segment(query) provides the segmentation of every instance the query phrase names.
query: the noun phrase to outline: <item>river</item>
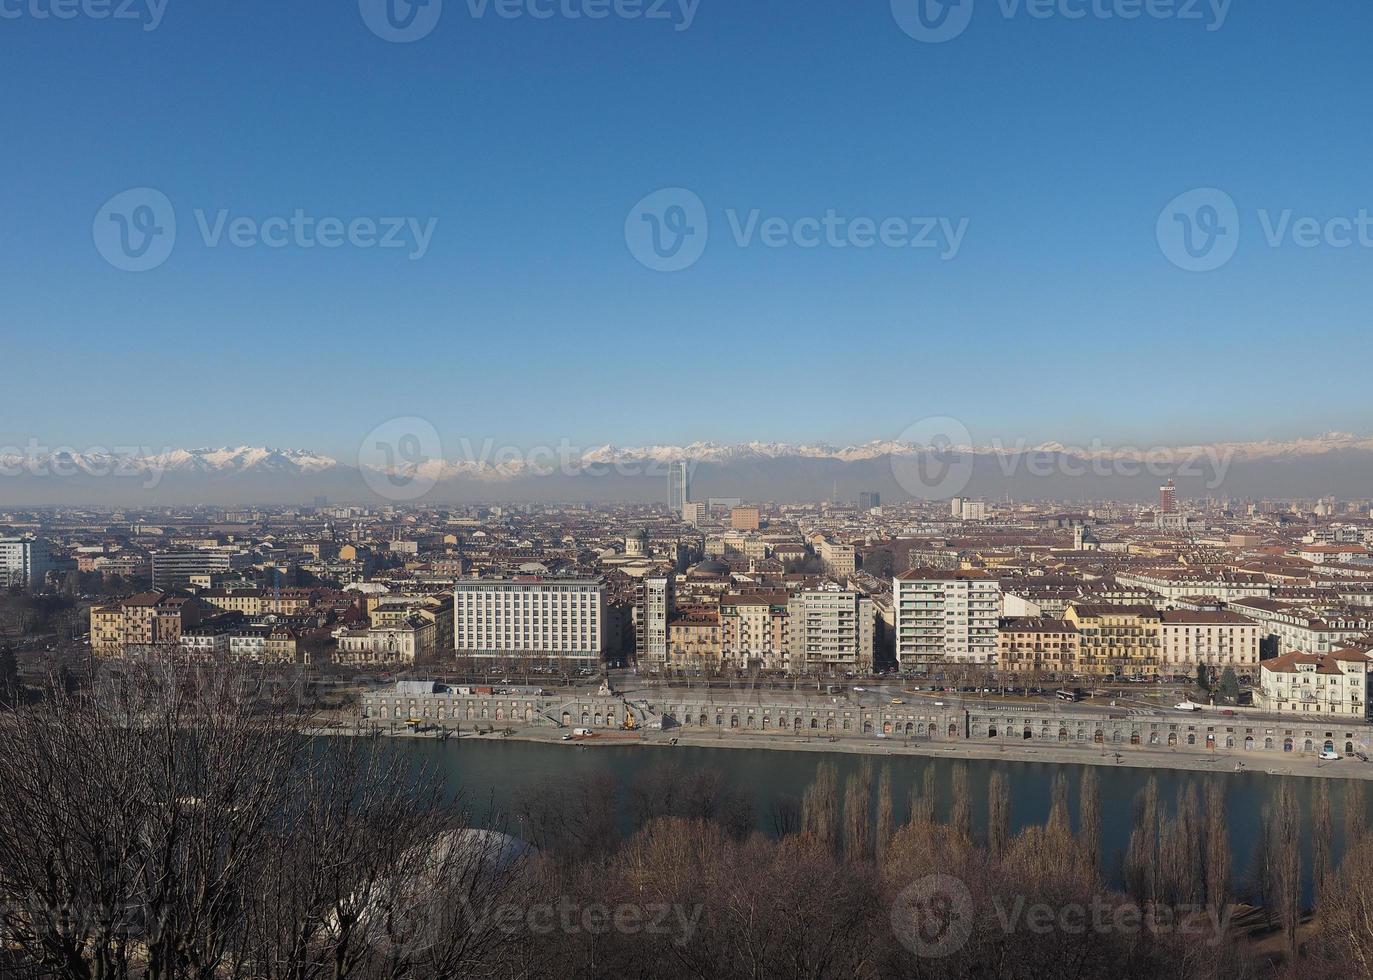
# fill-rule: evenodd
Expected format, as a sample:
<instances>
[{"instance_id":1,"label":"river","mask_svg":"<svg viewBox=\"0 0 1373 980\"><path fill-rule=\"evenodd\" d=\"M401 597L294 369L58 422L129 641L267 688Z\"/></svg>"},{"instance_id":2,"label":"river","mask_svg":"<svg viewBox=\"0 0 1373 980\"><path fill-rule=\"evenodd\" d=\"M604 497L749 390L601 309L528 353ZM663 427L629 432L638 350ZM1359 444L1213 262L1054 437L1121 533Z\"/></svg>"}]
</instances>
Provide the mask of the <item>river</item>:
<instances>
[{"instance_id":1,"label":"river","mask_svg":"<svg viewBox=\"0 0 1373 980\"><path fill-rule=\"evenodd\" d=\"M580 749L564 745L522 741L398 739L387 742L444 778L449 789L461 793L474 809L504 808L519 790L537 791L558 782L609 771L623 792L641 772L671 763L684 768L715 768L752 801L759 829L767 832L770 804L782 795L799 798L821 762L832 761L838 768L841 783L866 762L890 767L897 820L904 819L911 788L928 764L935 766L941 820L946 815L955 759L903 756L895 759L854 754L689 746L602 746ZM1102 814L1102 854L1108 874L1115 879L1130 834L1133 799L1151 775L1158 778L1160 799L1170 809L1180 786L1195 780L1200 791L1211 778L1224 782L1236 887L1247 881L1263 804L1273 801L1280 779L1295 779L1304 819L1309 816L1316 777L1278 777L1256 772L1201 774L1184 771L1098 766ZM1044 822L1049 814L1052 781L1058 772L1067 773L1073 822L1077 826L1078 784L1084 765L965 760L969 768L975 833L985 830L988 781L993 771L1005 772L1011 791L1013 829ZM1346 793L1351 780L1329 779L1336 860L1342 852ZM1303 868L1310 882L1309 833L1303 833ZM1373 826L1373 793L1364 800Z\"/></svg>"}]
</instances>

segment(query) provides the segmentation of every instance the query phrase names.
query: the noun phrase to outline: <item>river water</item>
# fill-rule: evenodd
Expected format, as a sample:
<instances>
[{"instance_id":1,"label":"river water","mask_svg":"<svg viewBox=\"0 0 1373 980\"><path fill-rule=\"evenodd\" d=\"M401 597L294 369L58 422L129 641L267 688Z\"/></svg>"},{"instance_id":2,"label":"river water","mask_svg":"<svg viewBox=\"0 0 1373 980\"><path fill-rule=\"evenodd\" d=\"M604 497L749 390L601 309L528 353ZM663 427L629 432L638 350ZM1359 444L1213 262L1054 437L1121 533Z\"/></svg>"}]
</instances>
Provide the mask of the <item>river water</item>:
<instances>
[{"instance_id":1,"label":"river water","mask_svg":"<svg viewBox=\"0 0 1373 980\"><path fill-rule=\"evenodd\" d=\"M910 792L927 765L934 765L939 801L936 812L941 820L947 812L954 762L963 760L969 769L975 833L985 830L988 781L993 771L1005 772L1011 791L1012 830L1047 821L1053 779L1060 772L1067 774L1072 818L1077 827L1078 785L1083 765L904 756L889 757L842 753L686 746L599 746L580 749L564 745L524 741L397 739L386 741L444 779L449 789L462 794L474 810L503 809L518 791L544 789L562 780L576 780L595 773L610 772L623 792L639 774L664 765L718 769L736 789L751 798L759 829L768 832L770 804L781 796L800 797L822 761L835 762L841 783L867 761L891 768L896 818L903 821ZM1172 770L1098 766L1102 815L1102 853L1108 875L1114 880L1131 831L1133 800L1151 775L1158 778L1160 800L1170 809L1180 786L1194 780L1200 793L1210 778L1225 784L1235 886L1241 888L1248 877L1263 804L1273 801L1281 778L1295 780L1305 820L1309 815L1316 778L1280 777L1254 772L1205 774ZM1329 779L1336 859L1342 852L1346 790L1351 780ZM1309 833L1303 833L1303 868L1309 880ZM1373 787L1367 788L1365 803L1373 826Z\"/></svg>"}]
</instances>

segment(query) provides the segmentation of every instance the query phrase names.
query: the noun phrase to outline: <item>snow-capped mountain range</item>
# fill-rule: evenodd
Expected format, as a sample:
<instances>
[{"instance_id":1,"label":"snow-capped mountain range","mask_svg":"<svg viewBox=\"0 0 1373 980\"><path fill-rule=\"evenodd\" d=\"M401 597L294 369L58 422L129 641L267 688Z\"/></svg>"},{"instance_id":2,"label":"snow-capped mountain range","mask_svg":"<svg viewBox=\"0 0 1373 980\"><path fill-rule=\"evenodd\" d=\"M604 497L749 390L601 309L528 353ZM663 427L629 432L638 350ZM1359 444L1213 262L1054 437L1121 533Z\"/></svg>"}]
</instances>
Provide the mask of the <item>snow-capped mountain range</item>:
<instances>
[{"instance_id":1,"label":"snow-capped mountain range","mask_svg":"<svg viewBox=\"0 0 1373 980\"><path fill-rule=\"evenodd\" d=\"M412 466L398 465L391 470L413 472L440 479L484 475L499 479L546 471L565 462L576 469L639 463L667 465L671 463L720 464L784 459L827 460L850 463L936 450L996 457L1030 454L1056 454L1084 459L1141 459L1164 452L1179 458L1225 457L1234 460L1288 459L1342 452L1373 452L1373 437L1334 432L1308 438L1206 444L1166 447L1082 445L993 441L982 445L943 443L936 445L883 439L844 447L825 443L750 442L735 444L696 442L684 446L662 445L623 447L607 444L584 451L534 451L523 459L509 452L485 450L482 446L465 447L458 457L423 458ZM0 476L17 475L17 470L74 475L137 474L147 472L226 474L253 472L311 474L347 467L384 471L388 468L372 463L343 460L310 450L241 446L237 447L151 450L139 449L30 451L0 450Z\"/></svg>"},{"instance_id":2,"label":"snow-capped mountain range","mask_svg":"<svg viewBox=\"0 0 1373 980\"><path fill-rule=\"evenodd\" d=\"M416 452L413 438L360 456L336 456L308 450L245 446L216 448L0 449L0 504L89 503L297 503L318 495L341 501L664 500L669 463L689 463L694 499L716 496L766 500L852 499L860 490L876 491L892 502L923 494L911 486L912 467L926 467L939 449L936 471L956 455L967 479L950 493L993 499L1152 499L1164 478L1175 479L1181 495L1228 497L1373 497L1373 437L1336 432L1305 438L1165 447L992 441L978 444L920 427L918 440L879 440L853 445L763 442L569 448L517 450L464 440L441 451Z\"/></svg>"}]
</instances>

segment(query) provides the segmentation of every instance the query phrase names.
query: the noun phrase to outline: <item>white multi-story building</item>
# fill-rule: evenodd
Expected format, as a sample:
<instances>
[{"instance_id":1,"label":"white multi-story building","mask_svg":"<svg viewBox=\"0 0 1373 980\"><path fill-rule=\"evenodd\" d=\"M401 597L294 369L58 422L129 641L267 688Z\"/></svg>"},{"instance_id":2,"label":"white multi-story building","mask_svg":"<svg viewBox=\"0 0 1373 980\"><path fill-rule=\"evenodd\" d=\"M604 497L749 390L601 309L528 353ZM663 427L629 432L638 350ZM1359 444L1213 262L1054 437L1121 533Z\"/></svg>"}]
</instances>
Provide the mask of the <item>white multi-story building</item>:
<instances>
[{"instance_id":1,"label":"white multi-story building","mask_svg":"<svg viewBox=\"0 0 1373 980\"><path fill-rule=\"evenodd\" d=\"M1331 716L1362 720L1368 716L1370 669L1373 662L1367 654L1354 650L1342 650L1327 654L1290 653L1261 663L1261 691L1256 700L1259 707L1272 712Z\"/></svg>"},{"instance_id":2,"label":"white multi-story building","mask_svg":"<svg viewBox=\"0 0 1373 980\"><path fill-rule=\"evenodd\" d=\"M42 590L47 572L58 570L58 565L51 556L47 540L39 538L0 538L0 586L19 586L30 591Z\"/></svg>"},{"instance_id":3,"label":"white multi-story building","mask_svg":"<svg viewBox=\"0 0 1373 980\"><path fill-rule=\"evenodd\" d=\"M896 655L900 668L919 669L945 661L993 665L996 659L998 623L1001 613L1001 595L999 581L982 572L933 569L913 569L896 576L893 585Z\"/></svg>"},{"instance_id":4,"label":"white multi-story building","mask_svg":"<svg viewBox=\"0 0 1373 980\"><path fill-rule=\"evenodd\" d=\"M606 588L600 579L519 578L459 581L455 587L454 616L454 640L456 656L501 660L580 661L587 665L599 664L605 651L605 620Z\"/></svg>"},{"instance_id":5,"label":"white multi-story building","mask_svg":"<svg viewBox=\"0 0 1373 980\"><path fill-rule=\"evenodd\" d=\"M1348 642L1373 633L1373 616L1366 607L1340 608L1321 605L1303 606L1290 606L1272 599L1249 599L1231 602L1230 609L1256 622L1260 626L1261 637L1274 637L1280 654L1297 652L1319 654L1333 653Z\"/></svg>"},{"instance_id":6,"label":"white multi-story building","mask_svg":"<svg viewBox=\"0 0 1373 980\"><path fill-rule=\"evenodd\" d=\"M1144 589L1170 600L1176 600L1189 596L1209 596L1231 601L1247 598L1270 596L1273 585L1260 574L1228 570L1212 571L1185 569L1158 569L1120 572L1116 577L1118 584L1125 587Z\"/></svg>"},{"instance_id":7,"label":"white multi-story building","mask_svg":"<svg viewBox=\"0 0 1373 980\"><path fill-rule=\"evenodd\" d=\"M799 673L838 672L870 673L873 669L874 643L874 605L871 599L854 591L836 590L808 590L795 595L788 601L787 634L788 662L791 671Z\"/></svg>"},{"instance_id":8,"label":"white multi-story building","mask_svg":"<svg viewBox=\"0 0 1373 980\"><path fill-rule=\"evenodd\" d=\"M1162 661L1165 672L1191 674L1200 663L1219 669L1229 666L1239 671L1256 667L1260 659L1261 629L1255 621L1235 613L1177 610L1161 612Z\"/></svg>"},{"instance_id":9,"label":"white multi-story building","mask_svg":"<svg viewBox=\"0 0 1373 980\"><path fill-rule=\"evenodd\" d=\"M645 575L639 586L638 605L636 620L636 655L639 663L652 666L662 666L666 664L668 652L668 624L672 614L673 598L673 577L669 572Z\"/></svg>"}]
</instances>

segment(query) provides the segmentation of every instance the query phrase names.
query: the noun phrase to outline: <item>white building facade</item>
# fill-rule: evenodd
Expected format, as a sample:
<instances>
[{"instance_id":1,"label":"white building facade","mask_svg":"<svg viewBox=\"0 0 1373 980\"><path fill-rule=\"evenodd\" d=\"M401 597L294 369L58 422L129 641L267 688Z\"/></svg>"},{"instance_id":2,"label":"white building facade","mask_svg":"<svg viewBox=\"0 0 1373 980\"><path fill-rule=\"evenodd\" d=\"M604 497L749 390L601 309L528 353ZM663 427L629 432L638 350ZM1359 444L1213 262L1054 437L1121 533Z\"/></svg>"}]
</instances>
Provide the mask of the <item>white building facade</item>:
<instances>
[{"instance_id":1,"label":"white building facade","mask_svg":"<svg viewBox=\"0 0 1373 980\"><path fill-rule=\"evenodd\" d=\"M895 642L898 665L903 669L919 669L944 662L995 664L1001 603L1000 582L984 573L928 569L913 569L896 576L893 583L893 602L896 625Z\"/></svg>"},{"instance_id":2,"label":"white building facade","mask_svg":"<svg viewBox=\"0 0 1373 980\"><path fill-rule=\"evenodd\" d=\"M575 661L587 666L600 664L605 651L605 584L599 579L558 579L533 577L459 581L454 588L454 642L456 656L496 660L555 661Z\"/></svg>"}]
</instances>

